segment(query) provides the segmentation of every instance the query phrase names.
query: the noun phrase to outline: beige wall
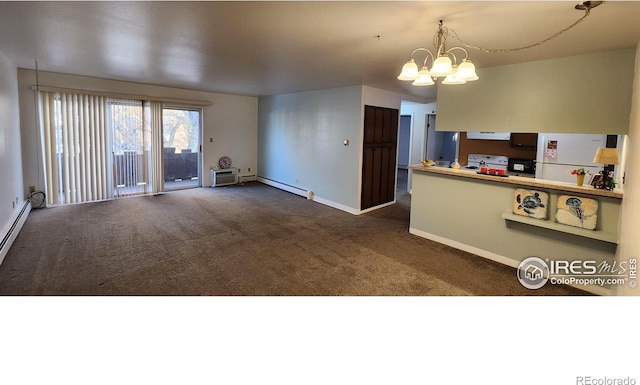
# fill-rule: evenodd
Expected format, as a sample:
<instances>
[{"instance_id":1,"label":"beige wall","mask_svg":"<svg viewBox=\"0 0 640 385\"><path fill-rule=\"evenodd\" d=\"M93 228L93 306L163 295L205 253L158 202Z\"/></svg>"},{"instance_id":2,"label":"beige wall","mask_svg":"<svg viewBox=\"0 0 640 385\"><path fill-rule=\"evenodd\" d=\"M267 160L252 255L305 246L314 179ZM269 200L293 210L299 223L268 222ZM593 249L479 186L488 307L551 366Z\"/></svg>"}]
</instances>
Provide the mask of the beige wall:
<instances>
[{"instance_id":1,"label":"beige wall","mask_svg":"<svg viewBox=\"0 0 640 385\"><path fill-rule=\"evenodd\" d=\"M0 53L0 116L2 120L0 126L0 239L4 236L25 201L26 195L23 191L23 185L20 126L18 99L18 88L16 76L17 69L1 51Z\"/></svg>"},{"instance_id":2,"label":"beige wall","mask_svg":"<svg viewBox=\"0 0 640 385\"><path fill-rule=\"evenodd\" d=\"M623 134L628 131L634 69L635 48L599 53L486 68L477 70L481 80L458 86L443 86L438 89L438 130L443 131L549 132L578 133Z\"/></svg>"},{"instance_id":3,"label":"beige wall","mask_svg":"<svg viewBox=\"0 0 640 385\"><path fill-rule=\"evenodd\" d=\"M626 162L626 174L624 187L625 193L622 204L620 242L616 256L619 261L628 261L631 257L640 261L640 241L638 234L640 227L640 75L640 44L639 42L635 64L636 75L634 79L632 106L628 136L625 144ZM640 295L640 289L627 286L616 287L618 295Z\"/></svg>"},{"instance_id":4,"label":"beige wall","mask_svg":"<svg viewBox=\"0 0 640 385\"><path fill-rule=\"evenodd\" d=\"M257 167L257 121L258 99L254 97L241 96L144 84L46 72L40 72L39 77L40 85L47 86L110 92L155 97L209 101L212 105L203 107L203 183L210 186L210 168L217 165L218 159L225 155L231 157L234 166L241 169L241 175L255 174ZM38 139L36 132L34 94L30 87L35 84L35 72L31 70L19 69L18 74L20 101L20 111L23 140L24 164L24 186L34 185L43 190L44 186L41 168L42 158L38 161L36 155L40 151L36 146Z\"/></svg>"},{"instance_id":5,"label":"beige wall","mask_svg":"<svg viewBox=\"0 0 640 385\"><path fill-rule=\"evenodd\" d=\"M411 205L410 233L438 242L514 267L527 258L533 256L545 259L573 261L580 260L593 260L599 263L605 261L611 266L615 260L616 244L577 235L561 231L505 220L502 215L513 212L514 193L516 188L532 189L528 186L503 183L498 181L480 180L459 176L443 175L429 172L413 171L413 191ZM547 209L548 218L547 223L552 223L556 212L558 196L566 194L596 198L599 203L598 232L616 235L621 202L620 199L565 192L561 190L555 190L550 186L539 189L550 194ZM590 287L586 290L599 294L609 294L610 286L603 290L597 287Z\"/></svg>"}]
</instances>

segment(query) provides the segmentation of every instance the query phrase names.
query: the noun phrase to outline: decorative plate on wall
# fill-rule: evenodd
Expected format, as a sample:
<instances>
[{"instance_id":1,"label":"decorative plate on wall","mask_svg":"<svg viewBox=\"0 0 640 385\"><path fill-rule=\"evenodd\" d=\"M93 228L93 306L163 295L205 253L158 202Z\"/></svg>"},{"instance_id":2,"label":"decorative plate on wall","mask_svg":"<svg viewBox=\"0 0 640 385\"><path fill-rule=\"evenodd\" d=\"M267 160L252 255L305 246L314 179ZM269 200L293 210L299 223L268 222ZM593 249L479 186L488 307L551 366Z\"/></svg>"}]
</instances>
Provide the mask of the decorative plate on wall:
<instances>
[{"instance_id":1,"label":"decorative plate on wall","mask_svg":"<svg viewBox=\"0 0 640 385\"><path fill-rule=\"evenodd\" d=\"M219 167L222 169L227 169L231 167L232 163L231 158L230 158L227 156L222 156L219 160Z\"/></svg>"},{"instance_id":2,"label":"decorative plate on wall","mask_svg":"<svg viewBox=\"0 0 640 385\"><path fill-rule=\"evenodd\" d=\"M513 209L514 214L525 216L538 219L547 219L547 213L549 198L549 194L545 192L525 189L516 189L514 194Z\"/></svg>"}]
</instances>

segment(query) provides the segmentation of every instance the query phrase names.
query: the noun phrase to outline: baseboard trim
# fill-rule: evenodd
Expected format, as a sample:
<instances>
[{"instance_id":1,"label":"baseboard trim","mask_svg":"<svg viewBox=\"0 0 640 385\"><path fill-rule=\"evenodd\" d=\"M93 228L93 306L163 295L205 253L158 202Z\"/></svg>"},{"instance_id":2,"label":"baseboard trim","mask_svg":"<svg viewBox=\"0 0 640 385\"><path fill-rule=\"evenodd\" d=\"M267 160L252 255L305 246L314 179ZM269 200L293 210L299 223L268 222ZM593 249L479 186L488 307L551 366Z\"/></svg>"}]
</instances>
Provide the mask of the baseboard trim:
<instances>
[{"instance_id":1,"label":"baseboard trim","mask_svg":"<svg viewBox=\"0 0 640 385\"><path fill-rule=\"evenodd\" d=\"M409 232L414 235L443 244L499 263L518 269L520 262L504 256L482 249L433 234L411 227L410 227ZM609 296L613 294L612 290L593 285L585 286L573 284L569 286L601 296Z\"/></svg>"},{"instance_id":2,"label":"baseboard trim","mask_svg":"<svg viewBox=\"0 0 640 385\"><path fill-rule=\"evenodd\" d=\"M31 202L28 200L24 202L23 207L19 210L11 217L9 224L2 233L2 240L0 243L0 265L2 263L11 246L18 235L31 210Z\"/></svg>"},{"instance_id":3,"label":"baseboard trim","mask_svg":"<svg viewBox=\"0 0 640 385\"><path fill-rule=\"evenodd\" d=\"M376 206L368 208L364 210L359 210L357 213L357 215L359 215L374 211L388 206L392 205L396 203L396 200L389 202Z\"/></svg>"},{"instance_id":4,"label":"baseboard trim","mask_svg":"<svg viewBox=\"0 0 640 385\"><path fill-rule=\"evenodd\" d=\"M262 177L257 177L257 181L276 188L301 196L318 203L350 213L355 215L359 214L358 210L342 204L320 197L316 195L311 191L301 188L283 183L270 179Z\"/></svg>"},{"instance_id":5,"label":"baseboard trim","mask_svg":"<svg viewBox=\"0 0 640 385\"><path fill-rule=\"evenodd\" d=\"M409 230L411 234L443 244L490 260L512 267L517 268L519 264L519 262L501 255L478 248L456 241L436 235L411 227Z\"/></svg>"},{"instance_id":6,"label":"baseboard trim","mask_svg":"<svg viewBox=\"0 0 640 385\"><path fill-rule=\"evenodd\" d=\"M259 182L279 189L301 196L308 198L309 194L308 190L298 187L279 182L274 180L259 176L255 179Z\"/></svg>"},{"instance_id":7,"label":"baseboard trim","mask_svg":"<svg viewBox=\"0 0 640 385\"><path fill-rule=\"evenodd\" d=\"M321 197L316 196L312 196L312 200L324 205L341 210L354 215L358 215L360 213L355 209L350 207Z\"/></svg>"}]
</instances>

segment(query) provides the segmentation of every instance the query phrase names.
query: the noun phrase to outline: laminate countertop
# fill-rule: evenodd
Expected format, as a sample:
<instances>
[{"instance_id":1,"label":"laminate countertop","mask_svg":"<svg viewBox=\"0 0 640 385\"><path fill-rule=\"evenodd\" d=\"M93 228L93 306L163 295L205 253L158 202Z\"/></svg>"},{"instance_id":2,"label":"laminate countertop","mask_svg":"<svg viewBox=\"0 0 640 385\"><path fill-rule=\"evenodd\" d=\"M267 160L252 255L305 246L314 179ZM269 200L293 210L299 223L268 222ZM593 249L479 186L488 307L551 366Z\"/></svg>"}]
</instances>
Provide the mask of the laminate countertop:
<instances>
[{"instance_id":1,"label":"laminate countertop","mask_svg":"<svg viewBox=\"0 0 640 385\"><path fill-rule=\"evenodd\" d=\"M427 167L420 165L412 165L407 168L414 171L445 175L486 181L524 186L543 189L551 189L555 190L594 196L606 197L619 199L623 199L623 191L618 189L610 190L595 189L590 185L578 186L574 184L531 178L512 176L505 177L485 174L480 174L473 170L463 169L454 169L442 167L431 166Z\"/></svg>"}]
</instances>

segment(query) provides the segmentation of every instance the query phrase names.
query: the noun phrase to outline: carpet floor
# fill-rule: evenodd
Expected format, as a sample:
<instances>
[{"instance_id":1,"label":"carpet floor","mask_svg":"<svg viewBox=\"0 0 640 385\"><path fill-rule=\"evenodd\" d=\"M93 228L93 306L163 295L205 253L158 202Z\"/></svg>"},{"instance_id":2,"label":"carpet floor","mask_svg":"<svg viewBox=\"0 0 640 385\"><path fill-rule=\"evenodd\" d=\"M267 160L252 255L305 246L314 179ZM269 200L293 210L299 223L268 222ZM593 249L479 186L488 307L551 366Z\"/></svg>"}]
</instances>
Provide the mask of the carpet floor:
<instances>
[{"instance_id":1,"label":"carpet floor","mask_svg":"<svg viewBox=\"0 0 640 385\"><path fill-rule=\"evenodd\" d=\"M519 284L514 269L456 249L409 234L410 195L399 194L398 203L361 216L355 216L256 182L219 188L200 188L148 196L33 210L0 268L0 295L133 295L280 296L349 296L584 295L588 293L566 286L547 285L539 290L528 290Z\"/></svg>"}]
</instances>

